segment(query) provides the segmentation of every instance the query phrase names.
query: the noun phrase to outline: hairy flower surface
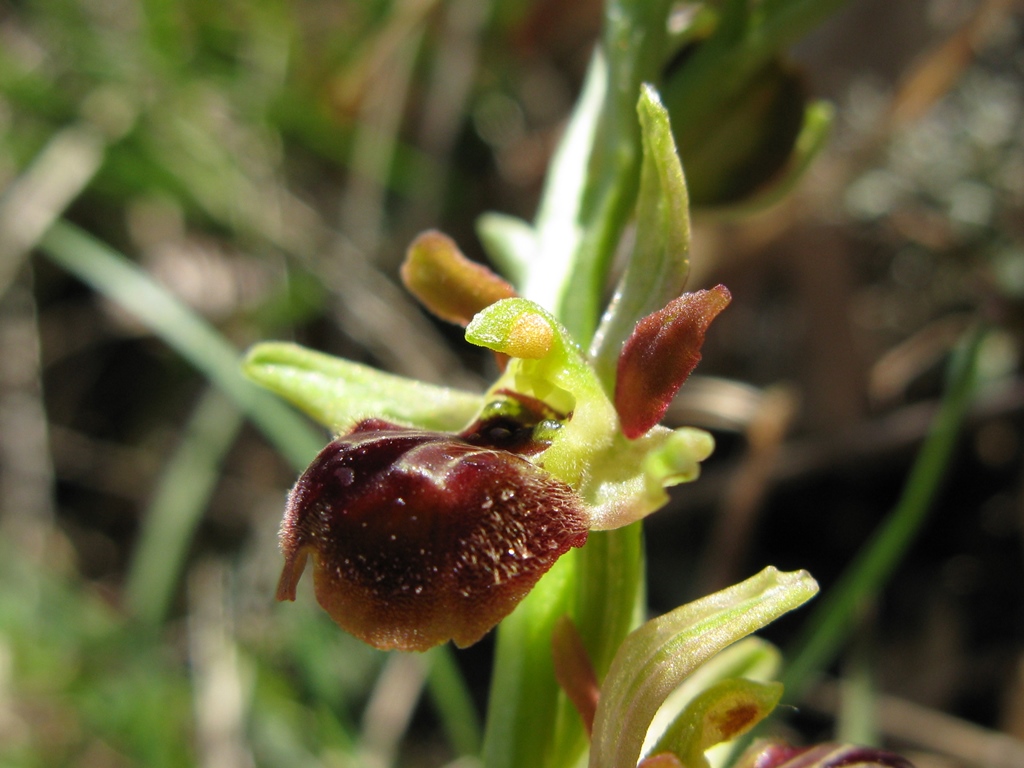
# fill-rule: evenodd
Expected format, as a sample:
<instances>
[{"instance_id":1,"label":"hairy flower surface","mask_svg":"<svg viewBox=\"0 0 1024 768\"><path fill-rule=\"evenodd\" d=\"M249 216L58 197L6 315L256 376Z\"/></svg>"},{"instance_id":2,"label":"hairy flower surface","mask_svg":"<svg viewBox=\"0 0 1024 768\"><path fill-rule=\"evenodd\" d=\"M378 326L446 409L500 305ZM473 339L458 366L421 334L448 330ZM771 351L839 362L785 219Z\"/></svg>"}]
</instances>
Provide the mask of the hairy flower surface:
<instances>
[{"instance_id":1,"label":"hairy flower surface","mask_svg":"<svg viewBox=\"0 0 1024 768\"><path fill-rule=\"evenodd\" d=\"M292 601L307 560L312 557L316 598L342 628L380 649L425 650L450 639L460 646L472 644L510 613L561 555L586 542L588 531L618 528L640 519L666 503L666 487L695 479L714 444L709 434L693 428L669 429L657 424L670 399L696 364L707 326L730 299L725 288L688 294L641 321L625 344L617 373L625 388L612 395L600 381L592 362L557 319L536 303L511 295L508 284L466 259L446 236L430 231L413 242L403 274L410 289L435 313L466 326L466 340L496 352L505 371L482 397L409 381L287 345L265 345L252 351L247 372L322 420L327 414L343 431L313 461L290 493L280 536L285 562L276 597ZM450 431L437 431L460 419L466 419Z\"/></svg>"},{"instance_id":2,"label":"hairy flower surface","mask_svg":"<svg viewBox=\"0 0 1024 768\"><path fill-rule=\"evenodd\" d=\"M278 589L278 599L292 599L307 558L313 557L316 598L337 623L352 634L382 649L425 650L451 638L461 647L475 642L506 615L563 553L586 542L588 522L580 497L567 485L500 445L524 442L508 428L489 424L460 436L403 428L378 420L368 420L326 447L300 478L290 495L280 538L286 561Z\"/></svg>"}]
</instances>

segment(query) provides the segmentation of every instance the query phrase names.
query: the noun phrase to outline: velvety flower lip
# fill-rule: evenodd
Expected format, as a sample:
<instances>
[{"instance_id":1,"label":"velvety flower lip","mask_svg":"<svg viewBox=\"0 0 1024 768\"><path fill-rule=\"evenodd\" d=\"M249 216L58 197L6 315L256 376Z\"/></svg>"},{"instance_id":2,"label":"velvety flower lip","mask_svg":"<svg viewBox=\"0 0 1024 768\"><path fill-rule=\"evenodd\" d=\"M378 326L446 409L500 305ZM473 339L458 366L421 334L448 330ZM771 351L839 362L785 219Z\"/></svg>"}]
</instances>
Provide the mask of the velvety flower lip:
<instances>
[{"instance_id":1,"label":"velvety flower lip","mask_svg":"<svg viewBox=\"0 0 1024 768\"><path fill-rule=\"evenodd\" d=\"M276 596L291 601L308 557L314 560L314 587L319 602L342 628L380 649L424 650L451 639L461 647L477 641L516 606L563 553L585 544L589 530L607 530L635 522L664 504L669 486L695 479L714 442L709 434L693 428L668 429L657 424L670 398L697 361L707 325L729 299L725 288L685 295L639 322L623 353L618 372L625 383L612 402L587 355L560 322L539 304L515 295L510 285L485 269L468 261L447 236L429 231L412 243L402 273L407 286L434 314L466 326L466 340L498 354L504 372L483 396L457 393L381 375L376 390L372 370L277 344L268 354L251 353L252 372L301 404L314 400L313 414L355 427L329 444L300 477L289 497L279 540L286 559ZM458 412L473 423L458 432L431 430L451 428ZM435 404L452 406L443 419L434 419ZM429 406L417 406L421 392L429 396Z\"/></svg>"},{"instance_id":2,"label":"velvety flower lip","mask_svg":"<svg viewBox=\"0 0 1024 768\"><path fill-rule=\"evenodd\" d=\"M459 646L471 645L506 616L563 553L586 542L589 521L580 498L568 485L514 453L487 443L523 440L496 420L486 420L462 436L401 427L378 419L368 419L326 447L301 477L290 494L280 536L285 562L278 588L277 599L292 600L308 556L313 558L316 599L342 628L378 648L422 651L451 639Z\"/></svg>"}]
</instances>

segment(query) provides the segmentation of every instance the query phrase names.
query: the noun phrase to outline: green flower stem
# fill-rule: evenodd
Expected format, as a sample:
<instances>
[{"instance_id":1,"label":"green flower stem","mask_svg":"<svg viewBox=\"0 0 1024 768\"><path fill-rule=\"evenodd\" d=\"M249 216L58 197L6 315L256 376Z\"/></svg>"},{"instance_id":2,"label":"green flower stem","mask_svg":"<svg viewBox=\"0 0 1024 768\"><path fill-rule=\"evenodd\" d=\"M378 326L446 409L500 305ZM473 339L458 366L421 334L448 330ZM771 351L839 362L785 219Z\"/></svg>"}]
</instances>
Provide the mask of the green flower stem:
<instances>
[{"instance_id":1,"label":"green flower stem","mask_svg":"<svg viewBox=\"0 0 1024 768\"><path fill-rule=\"evenodd\" d=\"M592 532L586 546L578 552L578 568L579 578L576 588L573 615L599 680L603 679L623 639L643 621L646 602L645 566L642 525L637 523L611 531ZM571 766L587 747L586 734L576 725L581 720L567 696L562 696L559 701L559 723L571 723L573 727L563 727L558 731L553 751L554 765Z\"/></svg>"},{"instance_id":2,"label":"green flower stem","mask_svg":"<svg viewBox=\"0 0 1024 768\"><path fill-rule=\"evenodd\" d=\"M893 511L834 586L829 589L807 622L803 632L787 655L789 660L783 677L787 700L796 701L815 675L834 658L856 619L858 608L876 595L889 577L921 527L945 476L959 432L976 387L978 359L985 331L981 328L973 330L954 355L949 366L947 391L931 429L913 467L901 497Z\"/></svg>"},{"instance_id":3,"label":"green flower stem","mask_svg":"<svg viewBox=\"0 0 1024 768\"><path fill-rule=\"evenodd\" d=\"M558 718L560 692L554 677L551 637L556 620L569 611L572 593L579 577L579 559L585 549L571 551L562 557L515 610L499 627L482 754L485 768L520 768L525 765L540 768L564 768L572 763L556 763L553 748L557 725L560 743L577 744L584 737L582 722Z\"/></svg>"},{"instance_id":4,"label":"green flower stem","mask_svg":"<svg viewBox=\"0 0 1024 768\"><path fill-rule=\"evenodd\" d=\"M551 636L556 619L569 612L579 628L600 680L604 675L615 649L638 620L644 594L644 562L640 526L634 525L598 534L583 548L563 557L499 629L483 755L486 768L566 768L587 746L582 722L555 683L551 653ZM582 237L573 254L572 267L553 312L581 347L588 348L596 329L611 258L634 208L639 182L641 152L636 109L641 83L655 79L664 57L669 0L607 0L602 48L608 68L607 94L599 117L584 195L576 220L564 225L581 228ZM531 263L530 269L543 269L543 264Z\"/></svg>"}]
</instances>

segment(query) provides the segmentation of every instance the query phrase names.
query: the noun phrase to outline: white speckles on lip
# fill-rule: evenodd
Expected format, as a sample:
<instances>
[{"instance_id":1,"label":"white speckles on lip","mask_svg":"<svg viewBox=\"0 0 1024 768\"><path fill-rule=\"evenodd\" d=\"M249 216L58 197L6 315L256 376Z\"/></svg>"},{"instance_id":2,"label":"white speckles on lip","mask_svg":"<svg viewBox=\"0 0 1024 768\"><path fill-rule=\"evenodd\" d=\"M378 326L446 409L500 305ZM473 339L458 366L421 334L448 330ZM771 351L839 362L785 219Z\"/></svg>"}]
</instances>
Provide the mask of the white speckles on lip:
<instances>
[{"instance_id":1,"label":"white speckles on lip","mask_svg":"<svg viewBox=\"0 0 1024 768\"><path fill-rule=\"evenodd\" d=\"M390 428L358 432L332 442L302 476L291 494L281 541L287 560L279 593L289 600L299 555L307 548L315 555L317 599L342 627L377 647L422 650L451 638L460 646L474 642L511 610L561 553L586 541L586 518L574 491L513 453L478 446L453 436Z\"/></svg>"}]
</instances>

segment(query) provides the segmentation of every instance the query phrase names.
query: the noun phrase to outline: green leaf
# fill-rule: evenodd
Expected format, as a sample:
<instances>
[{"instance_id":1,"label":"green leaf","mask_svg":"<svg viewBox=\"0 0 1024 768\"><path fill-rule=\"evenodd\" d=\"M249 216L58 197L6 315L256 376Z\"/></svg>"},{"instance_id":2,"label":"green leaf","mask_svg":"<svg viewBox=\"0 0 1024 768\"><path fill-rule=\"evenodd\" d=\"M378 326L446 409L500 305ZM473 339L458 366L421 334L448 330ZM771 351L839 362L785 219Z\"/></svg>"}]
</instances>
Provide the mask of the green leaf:
<instances>
[{"instance_id":1,"label":"green leaf","mask_svg":"<svg viewBox=\"0 0 1024 768\"><path fill-rule=\"evenodd\" d=\"M335 431L347 429L359 419L373 416L425 429L441 431L457 431L469 424L483 405L482 396L454 389L441 387L379 371L373 368L284 342L268 342L255 345L246 356L243 367L246 376L292 403L320 423Z\"/></svg>"},{"instance_id":2,"label":"green leaf","mask_svg":"<svg viewBox=\"0 0 1024 768\"><path fill-rule=\"evenodd\" d=\"M640 122L643 155L636 211L636 240L628 265L591 345L590 356L606 391L611 392L614 385L616 366L622 346L639 319L660 309L680 294L685 286L689 266L690 232L689 206L686 185L667 112L653 87L644 85L637 107Z\"/></svg>"},{"instance_id":3,"label":"green leaf","mask_svg":"<svg viewBox=\"0 0 1024 768\"><path fill-rule=\"evenodd\" d=\"M816 593L818 584L804 571L785 573L769 567L751 579L681 607L649 622L626 638L615 657L603 685L596 716L589 768L631 768L637 764L647 730L657 711L671 692L690 674L722 649L802 604Z\"/></svg>"}]
</instances>

